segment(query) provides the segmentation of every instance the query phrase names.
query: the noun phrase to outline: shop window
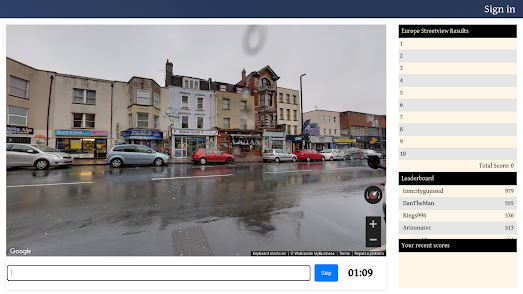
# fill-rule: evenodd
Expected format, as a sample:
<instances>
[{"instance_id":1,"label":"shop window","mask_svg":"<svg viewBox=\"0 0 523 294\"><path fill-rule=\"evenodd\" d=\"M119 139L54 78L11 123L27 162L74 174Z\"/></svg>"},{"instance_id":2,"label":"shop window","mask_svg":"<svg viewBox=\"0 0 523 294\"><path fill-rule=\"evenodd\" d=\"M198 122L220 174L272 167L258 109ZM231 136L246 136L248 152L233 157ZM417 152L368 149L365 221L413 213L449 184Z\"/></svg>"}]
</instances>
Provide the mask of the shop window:
<instances>
[{"instance_id":1,"label":"shop window","mask_svg":"<svg viewBox=\"0 0 523 294\"><path fill-rule=\"evenodd\" d=\"M246 130L246 120L245 119L241 119L241 128L242 130Z\"/></svg>"},{"instance_id":2,"label":"shop window","mask_svg":"<svg viewBox=\"0 0 523 294\"><path fill-rule=\"evenodd\" d=\"M156 116L155 114L154 119L154 129L159 129L159 116Z\"/></svg>"},{"instance_id":3,"label":"shop window","mask_svg":"<svg viewBox=\"0 0 523 294\"><path fill-rule=\"evenodd\" d=\"M189 109L188 96L182 96L182 101L181 108L184 109Z\"/></svg>"},{"instance_id":4,"label":"shop window","mask_svg":"<svg viewBox=\"0 0 523 294\"><path fill-rule=\"evenodd\" d=\"M142 128L148 128L148 115L150 114L146 113L137 113L137 127Z\"/></svg>"},{"instance_id":5,"label":"shop window","mask_svg":"<svg viewBox=\"0 0 523 294\"><path fill-rule=\"evenodd\" d=\"M197 116L197 129L203 129L204 127L204 117L200 116Z\"/></svg>"},{"instance_id":6,"label":"shop window","mask_svg":"<svg viewBox=\"0 0 523 294\"><path fill-rule=\"evenodd\" d=\"M224 127L222 128L226 129L230 129L230 118L224 118L223 121Z\"/></svg>"},{"instance_id":7,"label":"shop window","mask_svg":"<svg viewBox=\"0 0 523 294\"><path fill-rule=\"evenodd\" d=\"M138 89L137 92L138 93L137 98L137 104L142 105L149 105L149 92L148 90L144 90Z\"/></svg>"},{"instance_id":8,"label":"shop window","mask_svg":"<svg viewBox=\"0 0 523 294\"><path fill-rule=\"evenodd\" d=\"M182 116L182 128L184 129L188 129L189 127L189 117L187 116Z\"/></svg>"},{"instance_id":9,"label":"shop window","mask_svg":"<svg viewBox=\"0 0 523 294\"><path fill-rule=\"evenodd\" d=\"M73 89L74 91L74 96L73 101L74 103L91 104L96 104L96 91L92 90L77 89Z\"/></svg>"},{"instance_id":10,"label":"shop window","mask_svg":"<svg viewBox=\"0 0 523 294\"><path fill-rule=\"evenodd\" d=\"M28 99L29 83L30 82L13 76L10 76L10 80L9 95L10 95L26 99Z\"/></svg>"},{"instance_id":11,"label":"shop window","mask_svg":"<svg viewBox=\"0 0 523 294\"><path fill-rule=\"evenodd\" d=\"M73 127L76 128L94 128L95 126L95 114L75 113L73 113Z\"/></svg>"},{"instance_id":12,"label":"shop window","mask_svg":"<svg viewBox=\"0 0 523 294\"><path fill-rule=\"evenodd\" d=\"M198 98L197 99L197 109L199 110L203 110L204 108L204 98L200 98L202 97Z\"/></svg>"},{"instance_id":13,"label":"shop window","mask_svg":"<svg viewBox=\"0 0 523 294\"><path fill-rule=\"evenodd\" d=\"M246 109L246 101L241 101L241 111L245 111Z\"/></svg>"},{"instance_id":14,"label":"shop window","mask_svg":"<svg viewBox=\"0 0 523 294\"><path fill-rule=\"evenodd\" d=\"M159 108L159 95L156 93L154 93L154 103L153 101L154 105L152 105L156 108Z\"/></svg>"},{"instance_id":15,"label":"shop window","mask_svg":"<svg viewBox=\"0 0 523 294\"><path fill-rule=\"evenodd\" d=\"M31 142L31 138L29 137L7 137L6 139L6 143L21 143L30 144Z\"/></svg>"},{"instance_id":16,"label":"shop window","mask_svg":"<svg viewBox=\"0 0 523 294\"><path fill-rule=\"evenodd\" d=\"M228 110L229 108L229 99L223 99L223 109L224 109Z\"/></svg>"},{"instance_id":17,"label":"shop window","mask_svg":"<svg viewBox=\"0 0 523 294\"><path fill-rule=\"evenodd\" d=\"M8 124L22 126L27 126L27 123L28 109L12 106L8 106Z\"/></svg>"}]
</instances>

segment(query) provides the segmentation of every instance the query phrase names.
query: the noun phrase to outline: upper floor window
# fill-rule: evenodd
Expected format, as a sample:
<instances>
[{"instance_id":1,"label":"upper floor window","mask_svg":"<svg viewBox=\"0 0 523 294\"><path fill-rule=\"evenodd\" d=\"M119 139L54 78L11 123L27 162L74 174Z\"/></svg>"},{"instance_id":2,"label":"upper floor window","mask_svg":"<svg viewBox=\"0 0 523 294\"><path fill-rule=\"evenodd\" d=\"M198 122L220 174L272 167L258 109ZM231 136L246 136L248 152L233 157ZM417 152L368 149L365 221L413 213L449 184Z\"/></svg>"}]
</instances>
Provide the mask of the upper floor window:
<instances>
[{"instance_id":1,"label":"upper floor window","mask_svg":"<svg viewBox=\"0 0 523 294\"><path fill-rule=\"evenodd\" d=\"M331 121L331 116L329 116L329 124Z\"/></svg>"},{"instance_id":2,"label":"upper floor window","mask_svg":"<svg viewBox=\"0 0 523 294\"><path fill-rule=\"evenodd\" d=\"M337 135L337 129L334 129L334 135Z\"/></svg>"},{"instance_id":3,"label":"upper floor window","mask_svg":"<svg viewBox=\"0 0 523 294\"><path fill-rule=\"evenodd\" d=\"M131 106L132 104L132 91L129 91L129 101L128 106Z\"/></svg>"},{"instance_id":4,"label":"upper floor window","mask_svg":"<svg viewBox=\"0 0 523 294\"><path fill-rule=\"evenodd\" d=\"M260 94L260 105L258 106L265 106L265 96L264 94Z\"/></svg>"},{"instance_id":5,"label":"upper floor window","mask_svg":"<svg viewBox=\"0 0 523 294\"><path fill-rule=\"evenodd\" d=\"M229 99L223 99L223 109L229 109Z\"/></svg>"},{"instance_id":6,"label":"upper floor window","mask_svg":"<svg viewBox=\"0 0 523 294\"><path fill-rule=\"evenodd\" d=\"M290 109L287 109L287 120L290 120Z\"/></svg>"},{"instance_id":7,"label":"upper floor window","mask_svg":"<svg viewBox=\"0 0 523 294\"><path fill-rule=\"evenodd\" d=\"M268 106L272 106L273 103L272 98L273 100L273 96L272 94L268 94Z\"/></svg>"},{"instance_id":8,"label":"upper floor window","mask_svg":"<svg viewBox=\"0 0 523 294\"><path fill-rule=\"evenodd\" d=\"M246 101L241 101L241 111L247 110L246 109Z\"/></svg>"},{"instance_id":9,"label":"upper floor window","mask_svg":"<svg viewBox=\"0 0 523 294\"><path fill-rule=\"evenodd\" d=\"M137 92L137 104L142 105L149 105L149 92L148 90L144 90L138 89Z\"/></svg>"},{"instance_id":10,"label":"upper floor window","mask_svg":"<svg viewBox=\"0 0 523 294\"><path fill-rule=\"evenodd\" d=\"M137 127L142 128L148 128L149 118L149 114L147 113L137 113Z\"/></svg>"},{"instance_id":11,"label":"upper floor window","mask_svg":"<svg viewBox=\"0 0 523 294\"><path fill-rule=\"evenodd\" d=\"M226 85L220 85L220 91L225 92L226 92Z\"/></svg>"},{"instance_id":12,"label":"upper floor window","mask_svg":"<svg viewBox=\"0 0 523 294\"><path fill-rule=\"evenodd\" d=\"M293 95L293 104L297 105L295 104L297 104L296 101L296 95Z\"/></svg>"},{"instance_id":13,"label":"upper floor window","mask_svg":"<svg viewBox=\"0 0 523 294\"><path fill-rule=\"evenodd\" d=\"M245 119L241 119L241 128L242 130L246 130L246 120Z\"/></svg>"},{"instance_id":14,"label":"upper floor window","mask_svg":"<svg viewBox=\"0 0 523 294\"><path fill-rule=\"evenodd\" d=\"M223 118L223 123L224 127L222 128L226 129L230 129L230 118Z\"/></svg>"},{"instance_id":15,"label":"upper floor window","mask_svg":"<svg viewBox=\"0 0 523 294\"><path fill-rule=\"evenodd\" d=\"M182 116L182 128L184 129L188 129L189 127L189 117L187 116Z\"/></svg>"},{"instance_id":16,"label":"upper floor window","mask_svg":"<svg viewBox=\"0 0 523 294\"><path fill-rule=\"evenodd\" d=\"M281 93L279 93L279 102L282 103L283 103L283 94Z\"/></svg>"},{"instance_id":17,"label":"upper floor window","mask_svg":"<svg viewBox=\"0 0 523 294\"><path fill-rule=\"evenodd\" d=\"M154 115L154 129L159 129L159 116Z\"/></svg>"},{"instance_id":18,"label":"upper floor window","mask_svg":"<svg viewBox=\"0 0 523 294\"><path fill-rule=\"evenodd\" d=\"M336 121L336 117L334 115L333 120L335 124Z\"/></svg>"},{"instance_id":19,"label":"upper floor window","mask_svg":"<svg viewBox=\"0 0 523 294\"><path fill-rule=\"evenodd\" d=\"M189 81L187 80L185 80L185 88L189 88Z\"/></svg>"},{"instance_id":20,"label":"upper floor window","mask_svg":"<svg viewBox=\"0 0 523 294\"><path fill-rule=\"evenodd\" d=\"M24 80L13 76L10 76L10 81L9 94L13 96L17 96L18 97L27 99L29 98L28 94L29 88L29 81Z\"/></svg>"},{"instance_id":21,"label":"upper floor window","mask_svg":"<svg viewBox=\"0 0 523 294\"><path fill-rule=\"evenodd\" d=\"M280 108L280 120L284 120L283 108Z\"/></svg>"},{"instance_id":22,"label":"upper floor window","mask_svg":"<svg viewBox=\"0 0 523 294\"><path fill-rule=\"evenodd\" d=\"M261 81L261 85L264 86L271 86L271 85L270 81L266 78L263 78Z\"/></svg>"},{"instance_id":23,"label":"upper floor window","mask_svg":"<svg viewBox=\"0 0 523 294\"><path fill-rule=\"evenodd\" d=\"M154 93L154 105L152 105L156 108L159 108L159 95L156 93Z\"/></svg>"},{"instance_id":24,"label":"upper floor window","mask_svg":"<svg viewBox=\"0 0 523 294\"><path fill-rule=\"evenodd\" d=\"M74 98L73 102L75 103L90 104L96 104L96 91L92 90L76 89L74 89Z\"/></svg>"},{"instance_id":25,"label":"upper floor window","mask_svg":"<svg viewBox=\"0 0 523 294\"><path fill-rule=\"evenodd\" d=\"M293 111L294 117L294 121L297 121L297 110L295 110Z\"/></svg>"},{"instance_id":26,"label":"upper floor window","mask_svg":"<svg viewBox=\"0 0 523 294\"><path fill-rule=\"evenodd\" d=\"M94 128L95 126L95 114L77 113L73 113L73 127L76 128Z\"/></svg>"},{"instance_id":27,"label":"upper floor window","mask_svg":"<svg viewBox=\"0 0 523 294\"><path fill-rule=\"evenodd\" d=\"M202 116L198 116L196 117L197 123L197 129L203 129L204 127L204 117Z\"/></svg>"},{"instance_id":28,"label":"upper floor window","mask_svg":"<svg viewBox=\"0 0 523 294\"><path fill-rule=\"evenodd\" d=\"M129 124L128 123L129 128L132 128L132 116L131 112L128 116L128 120Z\"/></svg>"},{"instance_id":29,"label":"upper floor window","mask_svg":"<svg viewBox=\"0 0 523 294\"><path fill-rule=\"evenodd\" d=\"M288 94L286 94L286 103L290 104L290 95Z\"/></svg>"},{"instance_id":30,"label":"upper floor window","mask_svg":"<svg viewBox=\"0 0 523 294\"><path fill-rule=\"evenodd\" d=\"M326 116L324 114L323 119L323 121L326 122Z\"/></svg>"},{"instance_id":31,"label":"upper floor window","mask_svg":"<svg viewBox=\"0 0 523 294\"><path fill-rule=\"evenodd\" d=\"M195 82L191 81L190 82L190 86L188 87L192 89L193 87L193 83Z\"/></svg>"},{"instance_id":32,"label":"upper floor window","mask_svg":"<svg viewBox=\"0 0 523 294\"><path fill-rule=\"evenodd\" d=\"M181 104L181 108L183 109L187 109L189 108L188 97L189 96L182 96Z\"/></svg>"},{"instance_id":33,"label":"upper floor window","mask_svg":"<svg viewBox=\"0 0 523 294\"><path fill-rule=\"evenodd\" d=\"M197 99L197 109L199 110L203 110L204 108L204 98L200 97L198 98Z\"/></svg>"},{"instance_id":34,"label":"upper floor window","mask_svg":"<svg viewBox=\"0 0 523 294\"><path fill-rule=\"evenodd\" d=\"M238 94L242 94L243 90L242 88L237 88L237 92Z\"/></svg>"},{"instance_id":35,"label":"upper floor window","mask_svg":"<svg viewBox=\"0 0 523 294\"><path fill-rule=\"evenodd\" d=\"M8 106L8 124L22 126L27 126L27 122L28 110L29 109L12 106Z\"/></svg>"}]
</instances>

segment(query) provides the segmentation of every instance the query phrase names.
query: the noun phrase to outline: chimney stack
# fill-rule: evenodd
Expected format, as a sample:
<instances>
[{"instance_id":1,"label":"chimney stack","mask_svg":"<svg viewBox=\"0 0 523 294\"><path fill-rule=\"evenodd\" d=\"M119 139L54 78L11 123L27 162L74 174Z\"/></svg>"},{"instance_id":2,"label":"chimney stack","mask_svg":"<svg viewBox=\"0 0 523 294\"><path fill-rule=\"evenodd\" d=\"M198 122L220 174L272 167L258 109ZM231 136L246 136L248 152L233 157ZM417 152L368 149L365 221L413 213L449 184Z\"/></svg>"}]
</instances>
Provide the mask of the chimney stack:
<instances>
[{"instance_id":1,"label":"chimney stack","mask_svg":"<svg viewBox=\"0 0 523 294\"><path fill-rule=\"evenodd\" d=\"M168 59L167 58L166 67L165 85L165 87L169 87L167 86L171 85L171 77L173 73L173 64L171 61L170 63Z\"/></svg>"},{"instance_id":2,"label":"chimney stack","mask_svg":"<svg viewBox=\"0 0 523 294\"><path fill-rule=\"evenodd\" d=\"M246 76L246 72L244 68L242 71L242 82L244 80Z\"/></svg>"}]
</instances>

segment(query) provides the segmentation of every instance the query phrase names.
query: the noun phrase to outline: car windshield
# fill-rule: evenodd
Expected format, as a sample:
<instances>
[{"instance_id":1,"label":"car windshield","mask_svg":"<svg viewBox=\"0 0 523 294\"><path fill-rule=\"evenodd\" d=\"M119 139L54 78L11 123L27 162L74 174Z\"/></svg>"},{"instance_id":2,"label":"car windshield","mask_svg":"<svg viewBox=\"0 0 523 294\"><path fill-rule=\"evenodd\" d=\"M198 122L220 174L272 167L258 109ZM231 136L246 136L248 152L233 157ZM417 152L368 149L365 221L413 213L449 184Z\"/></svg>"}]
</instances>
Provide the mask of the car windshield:
<instances>
[{"instance_id":1,"label":"car windshield","mask_svg":"<svg viewBox=\"0 0 523 294\"><path fill-rule=\"evenodd\" d=\"M61 151L47 146L39 145L30 145L35 148L36 148L41 151L46 152L61 152Z\"/></svg>"},{"instance_id":2,"label":"car windshield","mask_svg":"<svg viewBox=\"0 0 523 294\"><path fill-rule=\"evenodd\" d=\"M332 150L331 149L328 149L320 151L320 153L332 153Z\"/></svg>"}]
</instances>

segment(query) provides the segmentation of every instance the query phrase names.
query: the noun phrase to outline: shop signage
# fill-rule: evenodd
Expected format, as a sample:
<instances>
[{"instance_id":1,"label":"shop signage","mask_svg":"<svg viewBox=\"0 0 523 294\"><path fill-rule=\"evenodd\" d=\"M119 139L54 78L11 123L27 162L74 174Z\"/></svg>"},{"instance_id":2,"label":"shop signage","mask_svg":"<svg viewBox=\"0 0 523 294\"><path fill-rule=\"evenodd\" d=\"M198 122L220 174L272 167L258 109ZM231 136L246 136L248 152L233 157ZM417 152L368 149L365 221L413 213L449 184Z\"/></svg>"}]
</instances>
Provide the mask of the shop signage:
<instances>
[{"instance_id":1,"label":"shop signage","mask_svg":"<svg viewBox=\"0 0 523 294\"><path fill-rule=\"evenodd\" d=\"M7 125L7 134L33 134L33 130L32 128L22 127L13 126Z\"/></svg>"},{"instance_id":2,"label":"shop signage","mask_svg":"<svg viewBox=\"0 0 523 294\"><path fill-rule=\"evenodd\" d=\"M355 143L356 141L355 139L343 138L337 138L333 139L334 142L339 143Z\"/></svg>"},{"instance_id":3,"label":"shop signage","mask_svg":"<svg viewBox=\"0 0 523 294\"><path fill-rule=\"evenodd\" d=\"M81 130L55 130L55 135L60 136L107 136L107 131L99 131Z\"/></svg>"},{"instance_id":4,"label":"shop signage","mask_svg":"<svg viewBox=\"0 0 523 294\"><path fill-rule=\"evenodd\" d=\"M310 139L308 135L287 135L286 138L287 141L291 141L295 143L303 143L304 140L307 143L311 142L310 141Z\"/></svg>"},{"instance_id":5,"label":"shop signage","mask_svg":"<svg viewBox=\"0 0 523 294\"><path fill-rule=\"evenodd\" d=\"M218 131L200 130L179 129L173 129L172 132L173 135L199 135L212 136L216 136L218 135Z\"/></svg>"},{"instance_id":6,"label":"shop signage","mask_svg":"<svg viewBox=\"0 0 523 294\"><path fill-rule=\"evenodd\" d=\"M139 140L163 140L163 133L162 131L150 130L129 130L129 129L125 131L122 131L122 135L124 138L124 140L128 140L132 139Z\"/></svg>"},{"instance_id":7,"label":"shop signage","mask_svg":"<svg viewBox=\"0 0 523 294\"><path fill-rule=\"evenodd\" d=\"M324 136L311 136L311 142L314 143L332 143L332 137Z\"/></svg>"},{"instance_id":8,"label":"shop signage","mask_svg":"<svg viewBox=\"0 0 523 294\"><path fill-rule=\"evenodd\" d=\"M263 136L266 137L284 137L284 132L276 132L264 131Z\"/></svg>"}]
</instances>

